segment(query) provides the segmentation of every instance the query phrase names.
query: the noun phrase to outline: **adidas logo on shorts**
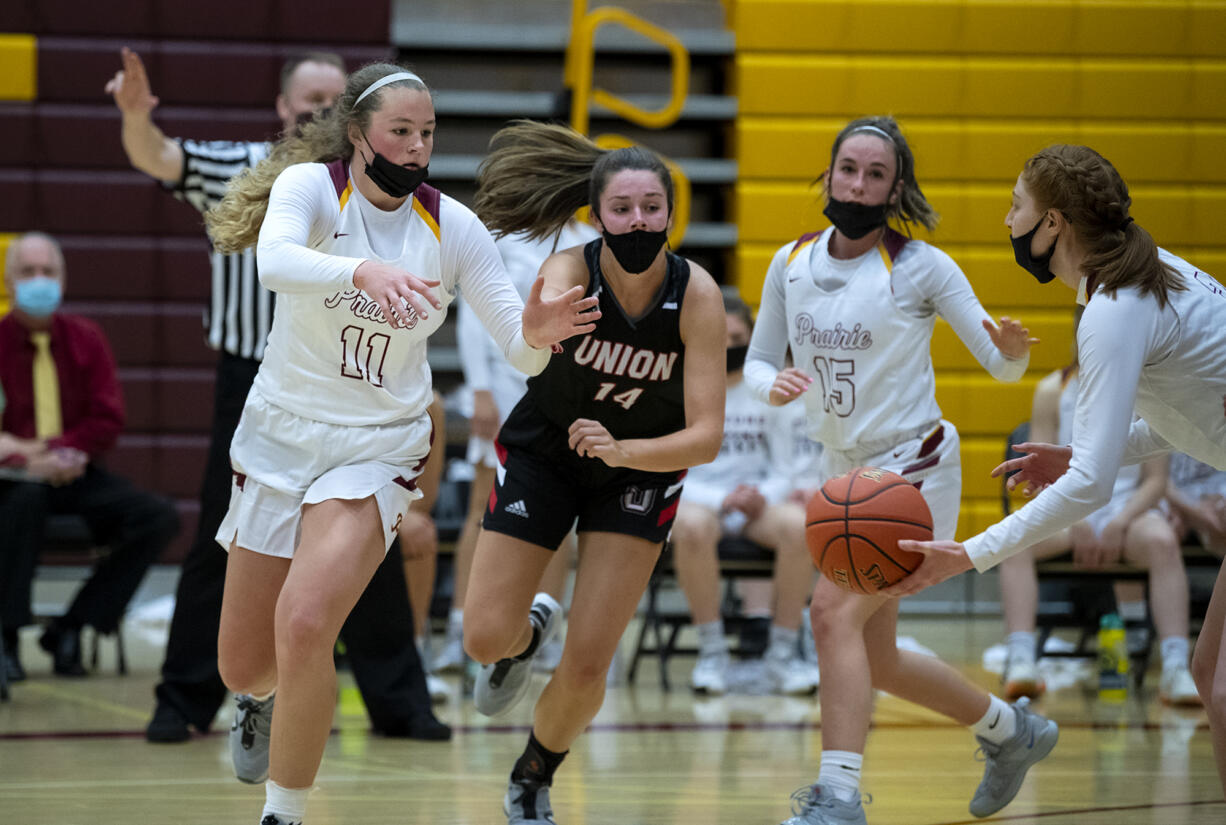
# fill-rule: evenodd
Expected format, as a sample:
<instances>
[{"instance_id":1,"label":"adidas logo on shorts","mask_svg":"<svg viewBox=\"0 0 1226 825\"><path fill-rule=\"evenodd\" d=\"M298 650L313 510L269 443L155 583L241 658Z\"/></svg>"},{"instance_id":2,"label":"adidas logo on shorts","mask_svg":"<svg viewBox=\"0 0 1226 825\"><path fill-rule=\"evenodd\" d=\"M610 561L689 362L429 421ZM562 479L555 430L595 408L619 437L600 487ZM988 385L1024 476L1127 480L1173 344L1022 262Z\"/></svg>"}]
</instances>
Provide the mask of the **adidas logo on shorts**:
<instances>
[{"instance_id":1,"label":"adidas logo on shorts","mask_svg":"<svg viewBox=\"0 0 1226 825\"><path fill-rule=\"evenodd\" d=\"M506 512L525 518L529 517L528 511L522 499L509 504L504 508Z\"/></svg>"}]
</instances>

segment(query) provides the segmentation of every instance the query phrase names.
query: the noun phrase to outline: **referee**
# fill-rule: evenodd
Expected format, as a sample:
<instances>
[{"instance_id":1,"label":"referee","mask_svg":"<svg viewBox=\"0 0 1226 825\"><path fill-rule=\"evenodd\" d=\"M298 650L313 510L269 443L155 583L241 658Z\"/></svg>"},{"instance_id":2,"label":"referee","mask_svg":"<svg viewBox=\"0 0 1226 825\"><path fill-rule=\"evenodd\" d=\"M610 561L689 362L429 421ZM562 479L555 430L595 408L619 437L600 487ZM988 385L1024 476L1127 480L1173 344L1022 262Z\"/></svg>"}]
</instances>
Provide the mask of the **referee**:
<instances>
[{"instance_id":1,"label":"referee","mask_svg":"<svg viewBox=\"0 0 1226 825\"><path fill-rule=\"evenodd\" d=\"M227 696L217 665L217 640L227 556L214 537L228 507L231 485L230 444L265 348L273 313L273 296L258 283L254 248L232 254L212 253L212 291L206 323L208 345L219 352L209 453L201 490L199 527L182 569L155 711L145 733L150 742L179 742L190 738L189 725L204 733ZM436 740L449 739L451 730L433 716L422 667L414 642L412 618L399 548L394 545L355 607L341 633L374 729L387 735ZM150 118L157 104L139 55L124 47L122 53L123 69L106 85L122 115L122 145L133 167L161 181L177 197L204 213L221 200L230 179L264 158L270 147L266 142L174 140L166 137ZM290 57L282 67L276 110L286 132L334 103L345 85L343 60L334 53L308 52Z\"/></svg>"}]
</instances>

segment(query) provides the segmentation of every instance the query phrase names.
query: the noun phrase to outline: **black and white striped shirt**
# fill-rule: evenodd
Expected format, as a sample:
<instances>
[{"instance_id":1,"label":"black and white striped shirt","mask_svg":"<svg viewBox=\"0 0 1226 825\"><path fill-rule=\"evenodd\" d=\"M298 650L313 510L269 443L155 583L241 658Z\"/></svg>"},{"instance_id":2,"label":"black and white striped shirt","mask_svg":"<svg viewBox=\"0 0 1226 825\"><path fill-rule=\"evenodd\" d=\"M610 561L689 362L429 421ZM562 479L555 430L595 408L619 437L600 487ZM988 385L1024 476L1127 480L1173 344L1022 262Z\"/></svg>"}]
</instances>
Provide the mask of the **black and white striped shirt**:
<instances>
[{"instance_id":1,"label":"black and white striped shirt","mask_svg":"<svg viewBox=\"0 0 1226 825\"><path fill-rule=\"evenodd\" d=\"M274 301L272 294L262 287L257 276L255 250L250 247L242 252L227 254L212 252L212 283L210 304L203 318L209 346L243 358L262 359L272 321ZM196 141L184 139L179 141L184 153L183 176L173 190L175 197L191 205L203 213L219 203L230 179L261 160L268 154L269 144L261 142L223 141Z\"/></svg>"}]
</instances>

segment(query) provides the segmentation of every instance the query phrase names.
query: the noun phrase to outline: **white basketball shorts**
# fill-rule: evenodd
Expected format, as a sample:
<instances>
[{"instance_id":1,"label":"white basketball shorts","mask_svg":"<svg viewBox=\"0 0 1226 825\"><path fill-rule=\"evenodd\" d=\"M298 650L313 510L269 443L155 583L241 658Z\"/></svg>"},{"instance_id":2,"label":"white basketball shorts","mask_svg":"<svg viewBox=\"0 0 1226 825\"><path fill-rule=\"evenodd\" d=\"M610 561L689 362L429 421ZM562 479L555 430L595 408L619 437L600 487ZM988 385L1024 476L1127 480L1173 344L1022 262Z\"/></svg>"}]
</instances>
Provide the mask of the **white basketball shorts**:
<instances>
[{"instance_id":1,"label":"white basketball shorts","mask_svg":"<svg viewBox=\"0 0 1226 825\"><path fill-rule=\"evenodd\" d=\"M431 447L432 425L426 412L413 419L372 426L343 426L303 418L274 405L253 388L248 398L229 453L234 472L229 509L215 537L227 551L232 544L267 555L291 559L299 541L303 506L331 499L355 500L375 496L383 526L386 552L411 501L422 496L415 483Z\"/></svg>"}]
</instances>

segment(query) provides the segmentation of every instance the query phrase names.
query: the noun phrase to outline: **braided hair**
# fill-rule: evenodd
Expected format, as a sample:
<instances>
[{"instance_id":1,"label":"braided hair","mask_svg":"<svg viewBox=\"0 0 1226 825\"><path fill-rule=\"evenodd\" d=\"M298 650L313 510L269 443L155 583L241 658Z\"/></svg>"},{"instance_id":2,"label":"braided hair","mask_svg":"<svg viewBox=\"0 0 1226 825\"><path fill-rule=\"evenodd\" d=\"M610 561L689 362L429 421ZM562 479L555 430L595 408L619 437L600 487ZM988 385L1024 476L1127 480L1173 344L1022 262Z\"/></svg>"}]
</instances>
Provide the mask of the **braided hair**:
<instances>
[{"instance_id":1,"label":"braided hair","mask_svg":"<svg viewBox=\"0 0 1226 825\"><path fill-rule=\"evenodd\" d=\"M1111 163L1097 152L1083 145L1058 144L1046 148L1026 161L1022 174L1023 183L1041 211L1056 209L1062 213L1088 251L1080 269L1096 284L1095 288L1111 296L1118 288L1135 287L1143 295L1153 295L1162 307L1166 305L1169 291L1179 291L1186 288L1178 273L1159 259L1157 247L1150 233L1134 221L1130 214L1131 200L1127 186Z\"/></svg>"}]
</instances>

